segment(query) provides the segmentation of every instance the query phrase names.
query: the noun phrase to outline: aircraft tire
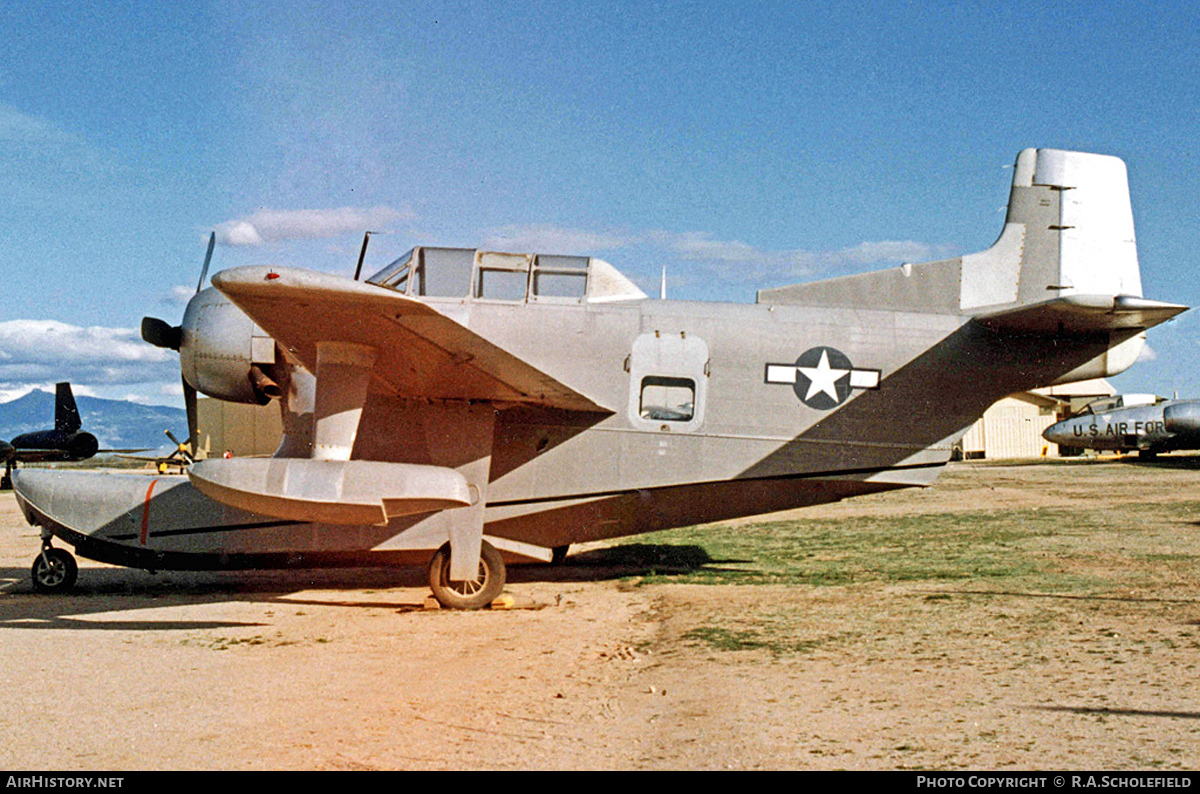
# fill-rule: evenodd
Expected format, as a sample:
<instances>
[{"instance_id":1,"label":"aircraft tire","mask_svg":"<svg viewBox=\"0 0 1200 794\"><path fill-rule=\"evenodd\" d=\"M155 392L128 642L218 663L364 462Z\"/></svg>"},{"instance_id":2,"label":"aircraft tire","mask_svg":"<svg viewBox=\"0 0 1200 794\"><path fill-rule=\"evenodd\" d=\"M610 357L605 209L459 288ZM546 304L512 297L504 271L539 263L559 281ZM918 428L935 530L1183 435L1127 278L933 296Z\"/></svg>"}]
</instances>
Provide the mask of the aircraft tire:
<instances>
[{"instance_id":1,"label":"aircraft tire","mask_svg":"<svg viewBox=\"0 0 1200 794\"><path fill-rule=\"evenodd\" d=\"M58 548L48 548L36 557L31 567L31 578L36 591L49 594L67 592L73 587L77 579L78 569L76 561L70 553ZM45 565L48 559L49 565Z\"/></svg>"},{"instance_id":2,"label":"aircraft tire","mask_svg":"<svg viewBox=\"0 0 1200 794\"><path fill-rule=\"evenodd\" d=\"M450 546L447 542L435 554L429 567L429 581L434 597L444 608L470 610L487 607L501 594L506 581L506 567L500 554L488 541L482 541L478 578L471 581L453 581L449 580L450 562Z\"/></svg>"},{"instance_id":3,"label":"aircraft tire","mask_svg":"<svg viewBox=\"0 0 1200 794\"><path fill-rule=\"evenodd\" d=\"M569 544L553 547L551 565L561 565L565 560L570 548Z\"/></svg>"}]
</instances>

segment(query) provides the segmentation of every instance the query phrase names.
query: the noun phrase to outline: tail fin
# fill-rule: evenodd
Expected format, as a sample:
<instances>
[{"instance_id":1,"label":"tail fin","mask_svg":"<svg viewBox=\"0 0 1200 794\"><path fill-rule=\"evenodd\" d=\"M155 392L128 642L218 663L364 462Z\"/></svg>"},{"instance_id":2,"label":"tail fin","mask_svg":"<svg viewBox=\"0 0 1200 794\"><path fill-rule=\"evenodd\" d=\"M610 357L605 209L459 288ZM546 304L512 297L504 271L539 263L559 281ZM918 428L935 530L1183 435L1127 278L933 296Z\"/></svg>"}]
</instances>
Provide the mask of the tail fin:
<instances>
[{"instance_id":1,"label":"tail fin","mask_svg":"<svg viewBox=\"0 0 1200 794\"><path fill-rule=\"evenodd\" d=\"M997 241L985 251L948 260L903 266L888 270L760 291L757 302L977 315L1041 303L1054 298L1079 295L1142 296L1125 164L1117 157L1049 149L1025 149L1017 156L1005 225Z\"/></svg>"},{"instance_id":2,"label":"tail fin","mask_svg":"<svg viewBox=\"0 0 1200 794\"><path fill-rule=\"evenodd\" d=\"M1142 291L1125 163L1117 157L1049 149L1025 149L1017 156L1005 227L999 239L989 250L962 258L959 309L972 314L985 307L1027 305L1069 295L1141 296Z\"/></svg>"},{"instance_id":3,"label":"tail fin","mask_svg":"<svg viewBox=\"0 0 1200 794\"><path fill-rule=\"evenodd\" d=\"M81 428L81 420L69 381L56 384L55 423L55 430L70 433L75 433Z\"/></svg>"}]
</instances>

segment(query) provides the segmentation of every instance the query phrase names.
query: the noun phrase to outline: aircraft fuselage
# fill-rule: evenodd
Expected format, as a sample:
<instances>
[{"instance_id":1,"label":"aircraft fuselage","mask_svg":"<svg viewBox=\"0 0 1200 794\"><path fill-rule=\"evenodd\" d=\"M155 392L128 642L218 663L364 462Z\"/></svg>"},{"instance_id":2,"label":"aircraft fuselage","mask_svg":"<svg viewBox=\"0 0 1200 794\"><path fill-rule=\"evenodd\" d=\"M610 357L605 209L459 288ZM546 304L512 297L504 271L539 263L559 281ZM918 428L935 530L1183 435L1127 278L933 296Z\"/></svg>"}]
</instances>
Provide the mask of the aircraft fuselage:
<instances>
[{"instance_id":1,"label":"aircraft fuselage","mask_svg":"<svg viewBox=\"0 0 1200 794\"><path fill-rule=\"evenodd\" d=\"M1154 453L1185 449L1200 449L1200 400L1170 400L1151 405L1132 406L1094 413L1087 413L1056 423L1045 430L1043 434L1046 439L1064 447L1114 451L1134 451Z\"/></svg>"}]
</instances>

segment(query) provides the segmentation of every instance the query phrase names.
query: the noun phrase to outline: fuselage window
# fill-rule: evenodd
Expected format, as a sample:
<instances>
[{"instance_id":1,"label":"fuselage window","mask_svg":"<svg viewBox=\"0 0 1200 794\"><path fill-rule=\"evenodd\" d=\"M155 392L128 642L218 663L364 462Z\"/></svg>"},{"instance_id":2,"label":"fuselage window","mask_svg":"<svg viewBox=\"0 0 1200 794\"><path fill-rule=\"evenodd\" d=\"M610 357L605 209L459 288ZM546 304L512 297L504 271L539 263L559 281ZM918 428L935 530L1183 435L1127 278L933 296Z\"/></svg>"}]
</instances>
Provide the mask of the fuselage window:
<instances>
[{"instance_id":1,"label":"fuselage window","mask_svg":"<svg viewBox=\"0 0 1200 794\"><path fill-rule=\"evenodd\" d=\"M645 420L687 422L693 418L695 407L695 382L687 378L648 376L642 379L639 409L639 416Z\"/></svg>"}]
</instances>

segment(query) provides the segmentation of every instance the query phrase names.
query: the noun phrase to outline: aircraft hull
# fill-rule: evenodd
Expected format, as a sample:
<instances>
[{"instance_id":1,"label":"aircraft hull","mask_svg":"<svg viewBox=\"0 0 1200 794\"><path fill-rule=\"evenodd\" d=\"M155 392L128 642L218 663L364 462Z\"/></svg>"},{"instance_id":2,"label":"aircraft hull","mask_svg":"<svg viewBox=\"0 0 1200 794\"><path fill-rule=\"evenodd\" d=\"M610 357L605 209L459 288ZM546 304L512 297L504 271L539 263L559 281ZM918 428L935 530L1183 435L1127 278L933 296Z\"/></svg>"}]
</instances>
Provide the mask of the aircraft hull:
<instances>
[{"instance_id":1,"label":"aircraft hull","mask_svg":"<svg viewBox=\"0 0 1200 794\"><path fill-rule=\"evenodd\" d=\"M446 540L429 518L419 516L393 520L386 526L332 524L285 520L232 508L202 495L185 476L153 476L121 473L24 469L15 473L14 486L18 501L28 521L74 547L78 555L106 563L152 570L196 570L328 567L422 564ZM551 500L516 516L503 506L487 508L484 535L514 559L536 559L534 555L520 553L523 545L545 548L819 504L902 486L869 481L869 471L831 476L772 478L645 489ZM80 500L79 493L103 494L101 501Z\"/></svg>"}]
</instances>

